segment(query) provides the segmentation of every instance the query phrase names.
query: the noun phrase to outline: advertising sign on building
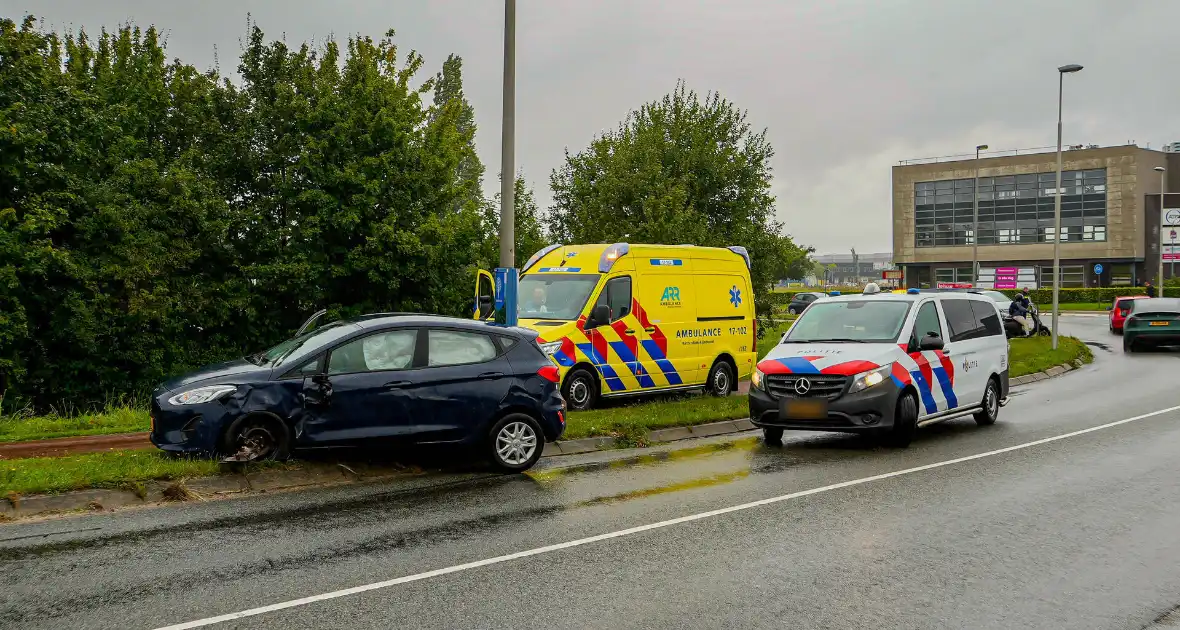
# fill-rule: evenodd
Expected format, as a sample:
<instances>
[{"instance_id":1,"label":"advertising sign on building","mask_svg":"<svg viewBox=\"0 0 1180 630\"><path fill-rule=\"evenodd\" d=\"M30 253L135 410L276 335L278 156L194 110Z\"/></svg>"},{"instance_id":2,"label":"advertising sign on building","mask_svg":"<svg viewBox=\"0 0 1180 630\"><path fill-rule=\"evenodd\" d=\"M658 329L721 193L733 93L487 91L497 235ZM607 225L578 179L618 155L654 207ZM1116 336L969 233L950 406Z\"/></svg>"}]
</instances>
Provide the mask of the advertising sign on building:
<instances>
[{"instance_id":1,"label":"advertising sign on building","mask_svg":"<svg viewBox=\"0 0 1180 630\"><path fill-rule=\"evenodd\" d=\"M1008 267L986 268L980 267L977 287L984 289L1016 289L1027 288L1034 289L1038 288L1036 269L1032 267Z\"/></svg>"},{"instance_id":2,"label":"advertising sign on building","mask_svg":"<svg viewBox=\"0 0 1180 630\"><path fill-rule=\"evenodd\" d=\"M1162 259L1165 261L1180 261L1180 244L1166 244L1162 246Z\"/></svg>"}]
</instances>

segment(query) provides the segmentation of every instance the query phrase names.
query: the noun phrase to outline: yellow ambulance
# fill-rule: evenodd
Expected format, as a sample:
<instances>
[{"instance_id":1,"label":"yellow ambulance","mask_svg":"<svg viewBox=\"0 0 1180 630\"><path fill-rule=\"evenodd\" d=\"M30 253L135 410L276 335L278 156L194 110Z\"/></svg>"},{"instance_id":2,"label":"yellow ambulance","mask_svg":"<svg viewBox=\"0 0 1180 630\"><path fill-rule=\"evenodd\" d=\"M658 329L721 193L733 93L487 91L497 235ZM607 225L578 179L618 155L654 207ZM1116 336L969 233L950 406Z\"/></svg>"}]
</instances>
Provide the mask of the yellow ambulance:
<instances>
[{"instance_id":1,"label":"yellow ambulance","mask_svg":"<svg viewBox=\"0 0 1180 630\"><path fill-rule=\"evenodd\" d=\"M756 361L756 322L748 250L738 246L722 248L617 243L549 246L534 254L521 270L518 288L518 325L538 331L540 347L561 370L562 392L571 410L590 409L601 398L683 390L704 389L716 395L729 395L740 379L748 378ZM488 319L496 292L492 274L481 269L476 287L475 318Z\"/></svg>"}]
</instances>

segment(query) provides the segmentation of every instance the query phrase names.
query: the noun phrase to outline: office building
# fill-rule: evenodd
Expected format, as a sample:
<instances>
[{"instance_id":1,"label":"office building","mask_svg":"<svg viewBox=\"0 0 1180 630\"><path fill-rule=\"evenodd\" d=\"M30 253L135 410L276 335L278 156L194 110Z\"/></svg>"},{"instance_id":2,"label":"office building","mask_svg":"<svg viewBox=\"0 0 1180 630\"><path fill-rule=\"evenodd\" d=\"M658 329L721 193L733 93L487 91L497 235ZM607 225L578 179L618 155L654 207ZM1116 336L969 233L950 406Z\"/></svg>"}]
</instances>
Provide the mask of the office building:
<instances>
[{"instance_id":1,"label":"office building","mask_svg":"<svg viewBox=\"0 0 1180 630\"><path fill-rule=\"evenodd\" d=\"M893 167L893 263L904 270L907 287L931 287L956 284L1003 288L1051 286L1055 232L1054 221L1056 154L1054 148L983 153L977 163L973 155L906 160ZM1060 259L1062 287L1083 287L1133 285L1157 280L1161 251L1161 173L1154 169L1164 167L1167 189L1180 192L1180 153L1153 151L1133 145L1103 147L1078 145L1063 152ZM980 277L972 278L972 260L975 238L974 203L978 202L978 254ZM1180 257L1179 246L1165 246L1165 277L1171 277L1171 258ZM1164 208L1180 207L1180 194L1168 194ZM1165 241L1172 230L1163 228Z\"/></svg>"}]
</instances>

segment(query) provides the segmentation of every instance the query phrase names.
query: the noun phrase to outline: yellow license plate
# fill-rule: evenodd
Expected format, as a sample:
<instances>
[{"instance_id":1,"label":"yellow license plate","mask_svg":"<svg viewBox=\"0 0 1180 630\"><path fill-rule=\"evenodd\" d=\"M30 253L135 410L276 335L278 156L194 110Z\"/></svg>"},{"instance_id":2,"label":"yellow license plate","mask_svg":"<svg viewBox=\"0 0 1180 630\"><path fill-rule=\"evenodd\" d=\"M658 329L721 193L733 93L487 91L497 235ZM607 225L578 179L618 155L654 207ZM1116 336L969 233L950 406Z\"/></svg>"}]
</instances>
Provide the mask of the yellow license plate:
<instances>
[{"instance_id":1,"label":"yellow license plate","mask_svg":"<svg viewBox=\"0 0 1180 630\"><path fill-rule=\"evenodd\" d=\"M1164 321L1153 321L1148 325L1153 326L1168 326L1170 322Z\"/></svg>"},{"instance_id":2,"label":"yellow license plate","mask_svg":"<svg viewBox=\"0 0 1180 630\"><path fill-rule=\"evenodd\" d=\"M815 420L819 420L826 419L828 415L828 401L824 399L786 399L782 401L780 409L780 416L784 419Z\"/></svg>"}]
</instances>

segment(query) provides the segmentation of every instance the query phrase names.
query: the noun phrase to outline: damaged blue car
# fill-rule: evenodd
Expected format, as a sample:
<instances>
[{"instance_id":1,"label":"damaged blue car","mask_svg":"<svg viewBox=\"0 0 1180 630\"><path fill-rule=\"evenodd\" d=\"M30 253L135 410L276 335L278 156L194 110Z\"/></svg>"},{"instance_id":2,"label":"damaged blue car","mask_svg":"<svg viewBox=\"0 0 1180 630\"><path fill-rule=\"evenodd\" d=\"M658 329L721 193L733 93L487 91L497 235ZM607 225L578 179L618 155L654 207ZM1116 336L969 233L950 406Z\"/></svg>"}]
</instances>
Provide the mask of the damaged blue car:
<instances>
[{"instance_id":1,"label":"damaged blue car","mask_svg":"<svg viewBox=\"0 0 1180 630\"><path fill-rule=\"evenodd\" d=\"M539 347L535 331L455 318L408 314L379 314L332 322L305 333L314 316L296 336L262 352L233 361L210 366L162 384L152 395L150 440L159 448L170 453L222 457L236 462L287 458L296 448L368 444L381 440L478 446L496 468L511 472L527 470L540 458L546 441L558 440L565 427L565 405L558 388L558 370Z\"/></svg>"}]
</instances>

